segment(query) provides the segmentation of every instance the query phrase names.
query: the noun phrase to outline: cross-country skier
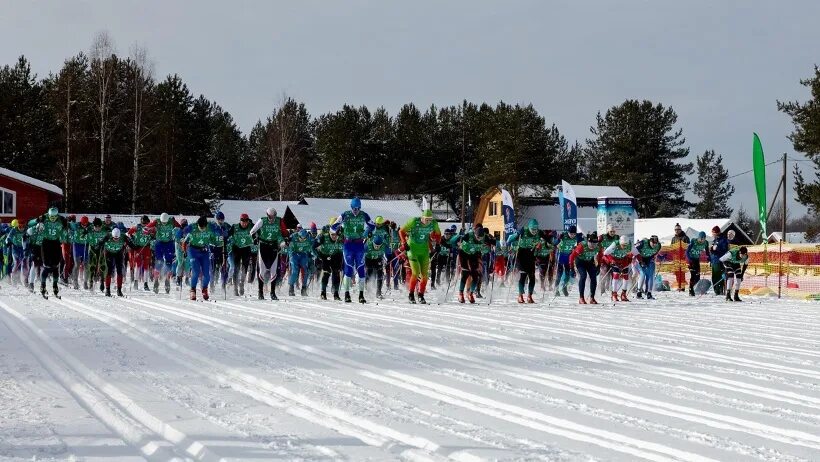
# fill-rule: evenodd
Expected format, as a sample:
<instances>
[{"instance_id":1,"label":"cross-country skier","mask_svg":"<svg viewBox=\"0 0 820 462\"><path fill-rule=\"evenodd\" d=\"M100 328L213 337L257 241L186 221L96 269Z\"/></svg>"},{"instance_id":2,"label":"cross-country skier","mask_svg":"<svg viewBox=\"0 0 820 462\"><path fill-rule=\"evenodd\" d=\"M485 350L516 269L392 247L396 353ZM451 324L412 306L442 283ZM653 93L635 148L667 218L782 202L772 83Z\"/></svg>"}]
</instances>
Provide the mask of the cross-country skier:
<instances>
[{"instance_id":1,"label":"cross-country skier","mask_svg":"<svg viewBox=\"0 0 820 462\"><path fill-rule=\"evenodd\" d=\"M409 284L409 303L416 303L416 290L418 290L418 303L426 304L424 297L430 269L430 249L442 238L438 222L434 220L432 210L428 209L422 212L422 216L412 218L400 228L399 234L402 244L402 248L406 253L410 265L411 273Z\"/></svg>"},{"instance_id":2,"label":"cross-country skier","mask_svg":"<svg viewBox=\"0 0 820 462\"><path fill-rule=\"evenodd\" d=\"M87 233L91 230L91 225L87 216L81 216L79 223L72 223L73 242L72 247L74 266L71 276L72 283L75 290L79 290L79 279L81 273L83 276L83 287L86 291L88 288L87 274L88 260Z\"/></svg>"},{"instance_id":3,"label":"cross-country skier","mask_svg":"<svg viewBox=\"0 0 820 462\"><path fill-rule=\"evenodd\" d=\"M143 281L143 289L149 292L148 279L148 274L151 270L151 244L153 240L152 232L154 229L149 227L150 221L148 215L142 215L140 223L130 228L126 234L129 240L133 245L130 250L131 270L131 278L134 290L139 287L139 281Z\"/></svg>"},{"instance_id":4,"label":"cross-country skier","mask_svg":"<svg viewBox=\"0 0 820 462\"><path fill-rule=\"evenodd\" d=\"M182 232L183 236L183 241L187 246L188 258L190 262L191 269L190 290L190 300L197 300L196 288L200 277L202 278L201 288L202 298L209 301L210 263L210 250L211 246L222 244L222 240L215 234L206 217L200 216L195 224L187 226Z\"/></svg>"},{"instance_id":5,"label":"cross-country skier","mask_svg":"<svg viewBox=\"0 0 820 462\"><path fill-rule=\"evenodd\" d=\"M42 242L41 247L43 268L41 276L41 293L45 298L46 294L46 285L48 277L52 275L53 283L52 290L54 295L58 296L59 267L62 256L62 243L66 240L68 224L66 219L60 216L56 207L51 207L46 214L38 218L38 229L42 235Z\"/></svg>"},{"instance_id":6,"label":"cross-country skier","mask_svg":"<svg viewBox=\"0 0 820 462\"><path fill-rule=\"evenodd\" d=\"M105 295L111 297L111 281L116 271L116 280L117 296L122 297L122 286L125 273L125 255L128 248L137 249L127 235L123 234L119 227L115 227L104 240L103 247L107 269L107 273L105 277Z\"/></svg>"},{"instance_id":7,"label":"cross-country skier","mask_svg":"<svg viewBox=\"0 0 820 462\"><path fill-rule=\"evenodd\" d=\"M69 277L73 270L74 265L73 252L72 250L75 236L73 230L73 226L76 225L76 216L72 214L67 216L67 226L65 229L65 238L61 243L61 252L62 256L59 274L63 283L67 285Z\"/></svg>"},{"instance_id":8,"label":"cross-country skier","mask_svg":"<svg viewBox=\"0 0 820 462\"><path fill-rule=\"evenodd\" d=\"M596 232L592 232L587 235L585 242L579 243L570 255L569 260L570 267L576 269L579 279L578 285L579 291L579 304L587 304L585 297L585 285L588 278L590 287L588 304L598 304L595 298L597 279L597 273L599 264L602 260L603 255L600 247L598 243L598 237Z\"/></svg>"},{"instance_id":9,"label":"cross-country skier","mask_svg":"<svg viewBox=\"0 0 820 462\"><path fill-rule=\"evenodd\" d=\"M707 261L710 259L709 244L706 238L706 232L701 231L696 239L691 240L686 252L687 260L687 265L690 273L689 296L695 296L695 288L700 280L701 268L700 258L702 254L706 254Z\"/></svg>"},{"instance_id":10,"label":"cross-country skier","mask_svg":"<svg viewBox=\"0 0 820 462\"><path fill-rule=\"evenodd\" d=\"M671 241L671 244L673 248L673 258L675 269L674 273L678 287L678 291L684 291L684 284L686 284L684 267L685 255L685 251L690 241L689 237L683 232L680 224L676 223L674 229L674 235Z\"/></svg>"},{"instance_id":11,"label":"cross-country skier","mask_svg":"<svg viewBox=\"0 0 820 462\"><path fill-rule=\"evenodd\" d=\"M26 248L29 236L26 230L26 223L20 220L12 219L11 227L5 238L5 247L10 254L12 259L12 267L10 273L15 283L19 281L24 283L27 287L27 281L29 269L28 260L26 257Z\"/></svg>"},{"instance_id":12,"label":"cross-country skier","mask_svg":"<svg viewBox=\"0 0 820 462\"><path fill-rule=\"evenodd\" d=\"M574 270L569 264L569 256L579 243L583 241L582 237L577 233L577 229L575 225L571 225L566 232L562 233L556 244L557 269L556 270L556 296L561 292L564 296L568 296L568 287L571 277L574 277Z\"/></svg>"},{"instance_id":13,"label":"cross-country skier","mask_svg":"<svg viewBox=\"0 0 820 462\"><path fill-rule=\"evenodd\" d=\"M518 303L522 304L525 303L524 295L525 289L525 285L528 280L527 297L526 302L532 304L534 301L532 296L534 291L535 283L535 270L536 266L535 257L535 253L541 245L541 238L538 223L536 219L530 219L526 227L513 234L508 237L507 247L515 256L516 264L519 270L518 293Z\"/></svg>"},{"instance_id":14,"label":"cross-country skier","mask_svg":"<svg viewBox=\"0 0 820 462\"><path fill-rule=\"evenodd\" d=\"M223 212L219 211L215 215L215 222L210 224L213 232L217 237L220 243L211 246L211 272L213 276L211 284L212 289L216 283L213 281L218 281L223 291L226 290L226 286L228 277L227 252L227 241L231 226L225 222L225 216Z\"/></svg>"},{"instance_id":15,"label":"cross-country skier","mask_svg":"<svg viewBox=\"0 0 820 462\"><path fill-rule=\"evenodd\" d=\"M608 265L605 261L602 261L599 269L600 279L598 284L602 296L611 290L613 276ZM614 243L619 242L620 238L612 224L608 224L607 227L607 232L600 238L600 249L606 249Z\"/></svg>"},{"instance_id":16,"label":"cross-country skier","mask_svg":"<svg viewBox=\"0 0 820 462\"><path fill-rule=\"evenodd\" d=\"M229 232L229 239L233 261L233 271L234 295L237 296L244 295L244 288L248 273L251 268L251 249L253 242L250 232L252 228L248 214L241 214L239 223L233 225Z\"/></svg>"},{"instance_id":17,"label":"cross-country skier","mask_svg":"<svg viewBox=\"0 0 820 462\"><path fill-rule=\"evenodd\" d=\"M258 252L258 296L260 300L264 299L263 291L266 279L270 277L270 300L278 300L276 293L276 282L285 275L280 274L279 257L280 248L286 245L289 234L284 221L277 215L277 211L273 207L266 209L266 216L259 219L249 233L258 240L259 247Z\"/></svg>"},{"instance_id":18,"label":"cross-country skier","mask_svg":"<svg viewBox=\"0 0 820 462\"><path fill-rule=\"evenodd\" d=\"M88 283L88 289L93 292L95 281L99 280L100 284L99 288L102 293L104 290L104 280L107 273L107 264L104 255L104 243L109 233L104 229L102 220L95 216L92 227L93 228L84 230L84 242L86 243L88 252L88 264L85 279Z\"/></svg>"},{"instance_id":19,"label":"cross-country skier","mask_svg":"<svg viewBox=\"0 0 820 462\"><path fill-rule=\"evenodd\" d=\"M368 214L361 210L361 200L357 197L351 199L350 210L343 212L335 221L331 228L337 231L342 228L344 237L343 255L344 259L344 277L343 284L345 292L345 303L351 303L350 289L354 275L358 275L359 283L359 303L366 303L364 295L364 282L366 277L365 258L365 241L375 227Z\"/></svg>"},{"instance_id":20,"label":"cross-country skier","mask_svg":"<svg viewBox=\"0 0 820 462\"><path fill-rule=\"evenodd\" d=\"M310 269L310 263L315 256L313 239L307 230L302 229L292 236L287 247L289 259L290 273L288 282L289 286L289 296L295 296L295 285L301 273L301 283L300 296L308 296L308 282L311 278Z\"/></svg>"},{"instance_id":21,"label":"cross-country skier","mask_svg":"<svg viewBox=\"0 0 820 462\"><path fill-rule=\"evenodd\" d=\"M386 262L385 249L386 244L382 235L376 235L368 240L365 255L366 279L369 283L374 277L376 280L376 296L378 300L383 298L382 292L384 275L384 267Z\"/></svg>"},{"instance_id":22,"label":"cross-country skier","mask_svg":"<svg viewBox=\"0 0 820 462\"><path fill-rule=\"evenodd\" d=\"M343 264L343 258L342 254L343 246L342 240L339 236L337 231L332 229L328 226L321 234L315 250L322 260L321 268L321 300L327 300L327 290L328 280L332 281L332 291L334 300L342 300L339 295L340 277Z\"/></svg>"},{"instance_id":23,"label":"cross-country skier","mask_svg":"<svg viewBox=\"0 0 820 462\"><path fill-rule=\"evenodd\" d=\"M647 239L641 240L635 247L634 252L639 265L640 277L638 284L637 298L641 299L645 290L647 299L654 299L652 292L654 288L656 261L657 256L662 249L658 236L654 235Z\"/></svg>"},{"instance_id":24,"label":"cross-country skier","mask_svg":"<svg viewBox=\"0 0 820 462\"><path fill-rule=\"evenodd\" d=\"M619 242L611 244L604 252L604 258L607 262L613 275L613 282L611 294L612 301L616 301L628 302L627 293L629 282L629 268L634 255L627 236L620 236ZM620 290L620 299L617 295Z\"/></svg>"},{"instance_id":25,"label":"cross-country skier","mask_svg":"<svg viewBox=\"0 0 820 462\"><path fill-rule=\"evenodd\" d=\"M480 276L481 255L482 247L490 243L492 239L481 225L477 224L474 230L461 235L454 236L451 240L451 244L459 249L458 254L458 258L461 274L459 285L458 299L459 303L465 303L465 297L464 293L467 280L471 279L471 285L467 295L470 303L475 303L475 294Z\"/></svg>"},{"instance_id":26,"label":"cross-country skier","mask_svg":"<svg viewBox=\"0 0 820 462\"><path fill-rule=\"evenodd\" d=\"M152 221L147 227L153 228L154 241L154 258L155 262L154 275L154 283L153 288L155 293L159 293L160 280L165 280L165 292L170 294L170 279L174 271L175 257L175 230L181 227L175 218L171 217L166 213L162 213L159 218Z\"/></svg>"},{"instance_id":27,"label":"cross-country skier","mask_svg":"<svg viewBox=\"0 0 820 462\"><path fill-rule=\"evenodd\" d=\"M724 266L725 270L726 292L726 300L729 301L741 302L742 301L739 297L739 292L748 263L748 249L744 246L732 249L718 259ZM734 290L734 294L732 298L732 290Z\"/></svg>"}]
</instances>

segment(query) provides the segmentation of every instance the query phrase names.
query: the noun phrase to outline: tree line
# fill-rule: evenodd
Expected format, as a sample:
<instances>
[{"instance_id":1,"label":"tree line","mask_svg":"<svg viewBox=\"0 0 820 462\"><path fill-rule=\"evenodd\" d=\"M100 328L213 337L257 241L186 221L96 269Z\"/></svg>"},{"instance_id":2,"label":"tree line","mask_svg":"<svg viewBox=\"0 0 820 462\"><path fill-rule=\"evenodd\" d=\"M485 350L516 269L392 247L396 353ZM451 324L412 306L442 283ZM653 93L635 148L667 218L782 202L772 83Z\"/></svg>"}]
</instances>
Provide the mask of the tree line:
<instances>
[{"instance_id":1,"label":"tree line","mask_svg":"<svg viewBox=\"0 0 820 462\"><path fill-rule=\"evenodd\" d=\"M474 202L490 186L504 184L515 194L522 185L554 186L563 179L569 182L619 186L639 200L642 217L673 216L689 213L696 217L729 216L728 201L734 191L720 155L709 150L692 162L674 109L648 101L628 100L597 115L587 140L571 143L531 105L462 102L451 106L420 108L410 102L391 115L386 109L347 105L334 112L312 116L304 104L284 96L268 116L243 135L230 113L204 95L197 96L176 73L157 80L147 49L134 45L126 55L119 55L109 34L99 33L88 51L66 59L59 71L38 79L25 57L0 69L0 165L63 187L65 195L64 209L78 212L157 213L162 211L191 214L210 212L215 198L293 200L306 196L348 197L355 194L365 197L439 195L459 214L463 181ZM693 204L685 199L693 185L700 199ZM694 173L697 179L694 185L687 179Z\"/></svg>"}]
</instances>

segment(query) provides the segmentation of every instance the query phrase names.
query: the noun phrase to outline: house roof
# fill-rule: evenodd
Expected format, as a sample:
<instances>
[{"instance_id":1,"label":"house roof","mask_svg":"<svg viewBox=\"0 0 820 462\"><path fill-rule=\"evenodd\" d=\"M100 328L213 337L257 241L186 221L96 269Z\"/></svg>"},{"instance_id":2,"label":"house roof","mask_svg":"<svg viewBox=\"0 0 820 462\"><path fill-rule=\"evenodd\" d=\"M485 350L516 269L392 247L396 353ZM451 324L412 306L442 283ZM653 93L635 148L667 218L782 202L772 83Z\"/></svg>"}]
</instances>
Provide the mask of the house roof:
<instances>
[{"instance_id":1,"label":"house roof","mask_svg":"<svg viewBox=\"0 0 820 462\"><path fill-rule=\"evenodd\" d=\"M304 198L299 205L289 207L301 224L312 221L318 224L326 222L330 216L337 216L350 208L350 199L324 198ZM422 212L417 202L413 200L382 200L362 199L362 210L366 212L373 218L380 215L389 220L402 224L411 218L420 216Z\"/></svg>"},{"instance_id":2,"label":"house roof","mask_svg":"<svg viewBox=\"0 0 820 462\"><path fill-rule=\"evenodd\" d=\"M0 176L4 176L49 192L62 196L63 192L61 188L51 184L5 168L0 167Z\"/></svg>"},{"instance_id":3,"label":"house roof","mask_svg":"<svg viewBox=\"0 0 820 462\"><path fill-rule=\"evenodd\" d=\"M140 221L143 215L114 214L110 214L112 218L112 222L117 223L122 222L125 226L129 228L140 223ZM67 216L72 214L76 216L78 222L81 216L87 216L91 220L98 216L102 220L108 214L104 213L66 213L61 215ZM194 223L200 217L195 215L170 215L179 221L184 218L190 223ZM148 214L150 219L158 219L159 215Z\"/></svg>"},{"instance_id":4,"label":"house roof","mask_svg":"<svg viewBox=\"0 0 820 462\"><path fill-rule=\"evenodd\" d=\"M795 244L800 244L808 242L805 237L805 233L799 232L787 232L785 242ZM781 240L782 232L773 232L768 236L767 241L769 243L776 243Z\"/></svg>"},{"instance_id":5,"label":"house roof","mask_svg":"<svg viewBox=\"0 0 820 462\"><path fill-rule=\"evenodd\" d=\"M596 199L600 197L627 198L634 198L619 187L615 186L583 185L577 185L573 184L572 187L578 199ZM548 197L557 198L560 185L551 188L543 185L522 185L519 189L519 197L524 198L541 198Z\"/></svg>"},{"instance_id":6,"label":"house roof","mask_svg":"<svg viewBox=\"0 0 820 462\"><path fill-rule=\"evenodd\" d=\"M700 231L704 231L708 235L713 227L718 226L723 233L730 227L737 233L742 234L743 242L754 242L749 236L738 227L734 225L734 222L729 218L700 219L678 218L666 218L638 219L635 222L635 239L649 238L653 235L657 235L662 243L669 243L674 235L674 230L675 224L679 224L684 232L691 238L696 237Z\"/></svg>"},{"instance_id":7,"label":"house roof","mask_svg":"<svg viewBox=\"0 0 820 462\"><path fill-rule=\"evenodd\" d=\"M267 208L272 207L277 210L278 216L284 216L285 211L288 206L297 204L297 201L266 201L244 200L218 200L216 210L224 212L227 223L238 223L242 213L247 213L254 222L259 218L265 216Z\"/></svg>"}]
</instances>

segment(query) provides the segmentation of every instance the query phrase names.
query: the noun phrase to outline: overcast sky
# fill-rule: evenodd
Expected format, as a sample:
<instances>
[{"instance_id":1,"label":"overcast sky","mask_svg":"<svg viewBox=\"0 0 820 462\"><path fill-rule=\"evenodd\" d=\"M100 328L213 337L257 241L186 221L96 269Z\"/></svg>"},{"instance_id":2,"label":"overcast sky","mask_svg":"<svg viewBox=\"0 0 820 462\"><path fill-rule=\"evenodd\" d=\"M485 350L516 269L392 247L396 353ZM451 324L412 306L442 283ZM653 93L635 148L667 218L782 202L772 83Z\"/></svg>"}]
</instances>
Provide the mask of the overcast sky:
<instances>
[{"instance_id":1,"label":"overcast sky","mask_svg":"<svg viewBox=\"0 0 820 462\"><path fill-rule=\"evenodd\" d=\"M65 58L88 49L96 31L108 29L123 55L135 41L145 45L154 61L158 77L178 72L196 95L201 93L231 112L245 134L258 119L265 117L284 94L304 102L313 115L336 110L343 104L385 106L392 114L407 101L421 106L458 104L462 100L532 104L571 141L586 139L596 114L629 98L648 99L675 108L693 157L710 148L722 154L732 175L751 169L752 132L759 132L769 162L786 153L797 158L787 137L792 128L789 118L776 110L776 100L807 100L810 94L798 81L812 75L814 64L820 64L820 1L496 1L256 1L32 1L0 0L0 64L9 64L24 53L41 76L57 70ZM733 179L737 191L732 205L756 209L752 173ZM779 163L768 169L769 196L773 195L781 170Z\"/></svg>"}]
</instances>

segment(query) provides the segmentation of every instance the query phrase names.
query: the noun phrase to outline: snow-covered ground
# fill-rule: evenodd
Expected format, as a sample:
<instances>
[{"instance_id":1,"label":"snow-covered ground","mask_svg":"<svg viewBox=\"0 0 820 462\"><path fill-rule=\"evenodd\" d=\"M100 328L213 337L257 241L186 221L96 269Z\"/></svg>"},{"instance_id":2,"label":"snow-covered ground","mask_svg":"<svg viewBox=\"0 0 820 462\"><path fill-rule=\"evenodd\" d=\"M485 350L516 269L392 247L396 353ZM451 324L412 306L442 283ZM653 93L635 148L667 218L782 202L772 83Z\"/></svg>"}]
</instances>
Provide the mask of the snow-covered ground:
<instances>
[{"instance_id":1,"label":"snow-covered ground","mask_svg":"<svg viewBox=\"0 0 820 462\"><path fill-rule=\"evenodd\" d=\"M241 298L205 303L135 292L123 300L66 289L61 300L46 300L6 286L0 292L0 460L396 460L649 460L653 461L820 460L820 304L754 299L730 305L710 296L697 300L675 293L660 293L657 301L578 307L575 297L522 306L507 300L507 291L498 287L493 305L409 305L401 299L358 305L286 297L278 303Z\"/></svg>"}]
</instances>

